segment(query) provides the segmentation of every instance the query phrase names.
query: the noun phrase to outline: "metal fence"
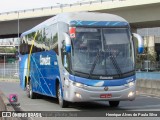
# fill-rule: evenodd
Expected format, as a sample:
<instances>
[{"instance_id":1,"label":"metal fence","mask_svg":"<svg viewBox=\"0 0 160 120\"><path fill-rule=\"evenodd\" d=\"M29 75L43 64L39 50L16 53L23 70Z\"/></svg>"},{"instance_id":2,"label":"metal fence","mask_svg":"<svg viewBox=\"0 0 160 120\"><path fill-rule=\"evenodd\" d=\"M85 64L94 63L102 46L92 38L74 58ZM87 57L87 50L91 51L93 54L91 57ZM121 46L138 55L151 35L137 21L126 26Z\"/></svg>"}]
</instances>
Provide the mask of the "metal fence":
<instances>
[{"instance_id":1,"label":"metal fence","mask_svg":"<svg viewBox=\"0 0 160 120\"><path fill-rule=\"evenodd\" d=\"M6 79L18 79L19 77L19 64L17 63L0 63L0 78L1 80Z\"/></svg>"},{"instance_id":2,"label":"metal fence","mask_svg":"<svg viewBox=\"0 0 160 120\"><path fill-rule=\"evenodd\" d=\"M136 70L139 71L145 71L149 72L154 71L159 72L160 70L160 62L159 61L157 62L153 62L149 60L144 60L146 61L143 61L139 63L136 64Z\"/></svg>"}]
</instances>

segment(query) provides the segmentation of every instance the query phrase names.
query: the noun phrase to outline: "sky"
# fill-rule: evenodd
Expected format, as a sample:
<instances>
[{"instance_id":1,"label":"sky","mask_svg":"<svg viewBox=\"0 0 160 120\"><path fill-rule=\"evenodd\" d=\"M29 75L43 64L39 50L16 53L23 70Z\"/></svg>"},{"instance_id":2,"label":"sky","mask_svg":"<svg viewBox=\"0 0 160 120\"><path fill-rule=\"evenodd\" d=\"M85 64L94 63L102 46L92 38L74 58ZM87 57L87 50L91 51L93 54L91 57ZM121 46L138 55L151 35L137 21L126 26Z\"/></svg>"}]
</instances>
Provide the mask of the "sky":
<instances>
[{"instance_id":1,"label":"sky","mask_svg":"<svg viewBox=\"0 0 160 120\"><path fill-rule=\"evenodd\" d=\"M62 4L67 4L76 3L74 2L83 1L81 0L0 0L0 13L13 11L20 10L30 9L34 8L38 8L52 6Z\"/></svg>"}]
</instances>

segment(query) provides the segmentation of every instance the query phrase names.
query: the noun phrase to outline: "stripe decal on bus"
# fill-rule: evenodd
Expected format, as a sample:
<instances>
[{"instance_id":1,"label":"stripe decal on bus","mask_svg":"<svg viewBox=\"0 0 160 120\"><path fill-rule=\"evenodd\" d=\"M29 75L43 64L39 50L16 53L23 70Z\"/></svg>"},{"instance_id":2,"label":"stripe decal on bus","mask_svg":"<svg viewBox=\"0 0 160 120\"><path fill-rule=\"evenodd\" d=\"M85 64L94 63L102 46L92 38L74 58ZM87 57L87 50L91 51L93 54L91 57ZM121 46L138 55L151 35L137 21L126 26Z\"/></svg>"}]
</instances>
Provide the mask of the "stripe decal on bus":
<instances>
[{"instance_id":1,"label":"stripe decal on bus","mask_svg":"<svg viewBox=\"0 0 160 120\"><path fill-rule=\"evenodd\" d=\"M28 80L30 69L30 55L31 57L32 50L36 36L37 36L37 32L36 32L32 41L32 43L28 57L28 66L27 70L28 68L27 73L27 86L28 84Z\"/></svg>"},{"instance_id":2,"label":"stripe decal on bus","mask_svg":"<svg viewBox=\"0 0 160 120\"><path fill-rule=\"evenodd\" d=\"M32 57L31 57L33 60L36 66L38 71L43 79L48 89L52 96L53 96L53 95L47 83L39 69L37 64L36 63L35 59Z\"/></svg>"}]
</instances>

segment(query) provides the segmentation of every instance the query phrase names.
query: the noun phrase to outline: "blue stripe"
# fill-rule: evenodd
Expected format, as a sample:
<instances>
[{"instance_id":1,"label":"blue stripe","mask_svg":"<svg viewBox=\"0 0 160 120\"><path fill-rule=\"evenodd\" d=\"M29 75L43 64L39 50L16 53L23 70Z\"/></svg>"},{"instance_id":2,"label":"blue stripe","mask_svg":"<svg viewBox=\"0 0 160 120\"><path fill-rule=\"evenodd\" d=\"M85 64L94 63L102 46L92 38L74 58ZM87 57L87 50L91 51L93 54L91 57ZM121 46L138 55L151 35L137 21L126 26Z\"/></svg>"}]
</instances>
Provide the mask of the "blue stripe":
<instances>
[{"instance_id":1,"label":"blue stripe","mask_svg":"<svg viewBox=\"0 0 160 120\"><path fill-rule=\"evenodd\" d=\"M72 26L100 26L113 27L117 26L118 27L123 27L128 26L130 25L126 22L122 21L79 21L73 20L75 21L71 21L70 24Z\"/></svg>"},{"instance_id":2,"label":"blue stripe","mask_svg":"<svg viewBox=\"0 0 160 120\"><path fill-rule=\"evenodd\" d=\"M128 81L135 81L136 78L135 75L133 76L121 79L111 80L97 80L99 79L95 80L89 79L75 76L71 75L69 75L69 79L73 81L77 82L90 86L94 86L99 83L100 83L100 82L104 84L101 86L120 86L128 83Z\"/></svg>"}]
</instances>

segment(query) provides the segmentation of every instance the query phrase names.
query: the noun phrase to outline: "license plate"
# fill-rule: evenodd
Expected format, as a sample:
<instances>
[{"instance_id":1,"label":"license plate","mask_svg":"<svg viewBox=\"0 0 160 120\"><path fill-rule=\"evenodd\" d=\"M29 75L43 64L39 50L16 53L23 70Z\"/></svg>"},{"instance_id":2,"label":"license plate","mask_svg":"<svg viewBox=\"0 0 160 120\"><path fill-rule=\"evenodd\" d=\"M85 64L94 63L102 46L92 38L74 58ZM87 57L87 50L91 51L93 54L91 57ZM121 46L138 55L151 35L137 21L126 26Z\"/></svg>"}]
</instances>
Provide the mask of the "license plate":
<instances>
[{"instance_id":1,"label":"license plate","mask_svg":"<svg viewBox=\"0 0 160 120\"><path fill-rule=\"evenodd\" d=\"M111 98L112 96L112 94L102 94L101 93L100 98Z\"/></svg>"}]
</instances>

